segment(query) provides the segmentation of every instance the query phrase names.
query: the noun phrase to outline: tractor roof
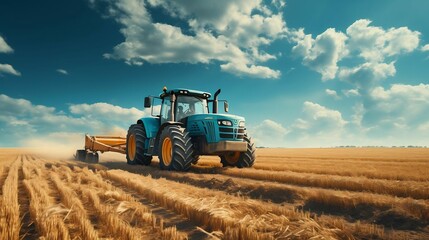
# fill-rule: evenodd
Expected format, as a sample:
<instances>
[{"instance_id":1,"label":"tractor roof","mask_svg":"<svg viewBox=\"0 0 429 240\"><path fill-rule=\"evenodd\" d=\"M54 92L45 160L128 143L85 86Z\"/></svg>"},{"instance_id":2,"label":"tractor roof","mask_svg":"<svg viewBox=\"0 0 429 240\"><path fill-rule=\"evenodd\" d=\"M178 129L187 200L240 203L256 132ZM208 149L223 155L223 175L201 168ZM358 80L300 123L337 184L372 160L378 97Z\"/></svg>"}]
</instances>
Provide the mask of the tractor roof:
<instances>
[{"instance_id":1,"label":"tractor roof","mask_svg":"<svg viewBox=\"0 0 429 240\"><path fill-rule=\"evenodd\" d=\"M202 98L210 98L211 94L210 93L196 90L187 89L181 88L176 88L178 89L167 90L164 94L164 92L160 94L160 97L163 98L166 96L170 95L171 91L172 92L176 95L181 95L194 96Z\"/></svg>"}]
</instances>

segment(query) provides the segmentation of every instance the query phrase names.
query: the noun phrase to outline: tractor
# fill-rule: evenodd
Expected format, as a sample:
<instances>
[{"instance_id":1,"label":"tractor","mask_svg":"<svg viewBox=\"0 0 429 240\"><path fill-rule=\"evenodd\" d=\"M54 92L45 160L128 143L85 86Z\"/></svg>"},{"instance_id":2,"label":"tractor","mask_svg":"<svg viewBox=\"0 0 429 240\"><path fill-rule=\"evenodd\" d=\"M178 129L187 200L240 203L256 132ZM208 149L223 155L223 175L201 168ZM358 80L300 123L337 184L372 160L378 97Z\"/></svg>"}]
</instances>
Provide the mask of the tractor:
<instances>
[{"instance_id":1,"label":"tractor","mask_svg":"<svg viewBox=\"0 0 429 240\"><path fill-rule=\"evenodd\" d=\"M218 102L224 102L224 112L228 112L228 102L224 100L218 100L220 89L215 92L213 99L210 99L211 93L181 88L170 90L164 87L163 91L159 96L149 96L144 99L144 108L151 108L151 116L142 118L129 127L126 139L118 137L106 136L86 136L85 149L76 151L76 158L89 162L98 162L98 152L111 151L125 153L128 164L135 164L150 165L153 156L158 156L160 168L166 170L185 171L198 162L200 155L218 155L223 166L233 166L241 168L250 167L254 164L256 156L254 144L246 132L245 119L235 115L218 113ZM159 115L154 115L154 99L159 99L161 103ZM212 103L212 113L209 112L209 103Z\"/></svg>"}]
</instances>

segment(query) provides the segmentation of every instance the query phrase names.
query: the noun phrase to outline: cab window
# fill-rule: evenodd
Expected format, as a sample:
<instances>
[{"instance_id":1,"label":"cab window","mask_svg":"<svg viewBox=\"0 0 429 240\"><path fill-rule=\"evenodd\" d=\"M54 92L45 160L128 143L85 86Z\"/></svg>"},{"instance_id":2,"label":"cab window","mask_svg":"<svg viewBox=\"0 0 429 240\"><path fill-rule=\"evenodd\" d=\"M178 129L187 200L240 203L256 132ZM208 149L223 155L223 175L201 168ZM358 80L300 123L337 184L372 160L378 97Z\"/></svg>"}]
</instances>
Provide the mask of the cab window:
<instances>
[{"instance_id":1,"label":"cab window","mask_svg":"<svg viewBox=\"0 0 429 240\"><path fill-rule=\"evenodd\" d=\"M178 121L183 118L194 114L201 114L208 113L207 103L206 99L202 99L197 97L191 96L187 96L179 95L177 98L177 105L175 114L176 116L177 121Z\"/></svg>"},{"instance_id":2,"label":"cab window","mask_svg":"<svg viewBox=\"0 0 429 240\"><path fill-rule=\"evenodd\" d=\"M165 97L163 100L161 108L161 124L162 124L168 121L171 121L170 116L171 118L171 106L170 97Z\"/></svg>"}]
</instances>

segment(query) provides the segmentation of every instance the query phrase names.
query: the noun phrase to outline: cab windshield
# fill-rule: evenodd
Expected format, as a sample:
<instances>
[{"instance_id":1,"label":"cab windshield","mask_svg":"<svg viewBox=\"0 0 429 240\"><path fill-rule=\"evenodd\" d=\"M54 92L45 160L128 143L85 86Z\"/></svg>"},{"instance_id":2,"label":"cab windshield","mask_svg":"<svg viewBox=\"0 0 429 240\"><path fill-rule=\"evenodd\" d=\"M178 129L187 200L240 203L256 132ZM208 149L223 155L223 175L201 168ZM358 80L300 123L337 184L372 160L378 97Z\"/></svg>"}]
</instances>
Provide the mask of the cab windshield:
<instances>
[{"instance_id":1,"label":"cab windshield","mask_svg":"<svg viewBox=\"0 0 429 240\"><path fill-rule=\"evenodd\" d=\"M178 96L177 97L177 104L176 111L175 116L176 114L176 120L178 121L183 118L194 114L203 114L208 113L207 100L205 99L200 98L192 96L188 96L180 95Z\"/></svg>"}]
</instances>

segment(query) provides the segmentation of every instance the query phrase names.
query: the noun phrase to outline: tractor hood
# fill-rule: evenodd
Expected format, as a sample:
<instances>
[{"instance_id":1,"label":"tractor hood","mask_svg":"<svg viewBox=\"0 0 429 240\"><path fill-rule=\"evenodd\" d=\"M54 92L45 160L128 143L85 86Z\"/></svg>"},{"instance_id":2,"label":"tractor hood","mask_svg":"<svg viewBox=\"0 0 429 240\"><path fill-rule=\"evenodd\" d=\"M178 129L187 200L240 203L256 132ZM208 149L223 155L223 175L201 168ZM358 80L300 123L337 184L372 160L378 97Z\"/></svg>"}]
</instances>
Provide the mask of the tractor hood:
<instances>
[{"instance_id":1,"label":"tractor hood","mask_svg":"<svg viewBox=\"0 0 429 240\"><path fill-rule=\"evenodd\" d=\"M245 134L245 118L239 116L228 114L215 114L198 114L192 115L186 118L184 122L186 126L187 130L191 136L202 136L208 144L214 143L218 143L222 141L242 141Z\"/></svg>"},{"instance_id":2,"label":"tractor hood","mask_svg":"<svg viewBox=\"0 0 429 240\"><path fill-rule=\"evenodd\" d=\"M245 122L245 118L240 116L229 114L214 114L210 113L208 114L197 114L189 116L187 120L190 121L200 121L221 120L228 120L232 122L234 126L238 125L241 121Z\"/></svg>"}]
</instances>

